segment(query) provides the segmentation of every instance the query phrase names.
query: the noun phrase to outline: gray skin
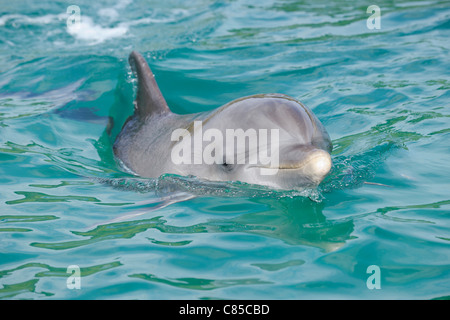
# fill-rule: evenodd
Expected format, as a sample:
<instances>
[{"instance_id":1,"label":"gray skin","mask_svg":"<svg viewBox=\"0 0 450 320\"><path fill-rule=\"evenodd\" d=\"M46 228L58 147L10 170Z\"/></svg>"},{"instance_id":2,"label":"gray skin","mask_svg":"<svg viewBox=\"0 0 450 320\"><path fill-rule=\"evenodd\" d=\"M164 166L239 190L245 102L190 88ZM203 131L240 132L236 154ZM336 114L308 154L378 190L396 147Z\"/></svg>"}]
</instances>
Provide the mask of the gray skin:
<instances>
[{"instance_id":1,"label":"gray skin","mask_svg":"<svg viewBox=\"0 0 450 320\"><path fill-rule=\"evenodd\" d=\"M312 111L292 97L279 94L262 94L237 99L215 110L194 114L180 115L171 112L156 83L154 76L144 58L138 53L133 51L130 55L129 62L138 80L138 88L134 115L130 117L124 125L114 144L114 154L125 168L142 177L156 178L166 173L185 176L192 175L202 179L216 181L236 181L267 186L272 188L290 190L317 186L330 171L332 144L328 133ZM202 121L203 133L210 128L218 129L226 137L226 129L256 129L279 130L279 147L277 173L271 175L261 174L261 168L274 168L272 164L250 164L248 160L241 164L232 164L226 153L226 148L222 148L224 159L211 164L174 164L171 156L173 147L185 140L171 141L171 134L177 127L189 130L192 147L194 143L194 121ZM256 150L248 148L244 150L235 150L234 157L247 157ZM271 137L269 133L267 148L270 152ZM212 143L204 141L202 147Z\"/></svg>"}]
</instances>

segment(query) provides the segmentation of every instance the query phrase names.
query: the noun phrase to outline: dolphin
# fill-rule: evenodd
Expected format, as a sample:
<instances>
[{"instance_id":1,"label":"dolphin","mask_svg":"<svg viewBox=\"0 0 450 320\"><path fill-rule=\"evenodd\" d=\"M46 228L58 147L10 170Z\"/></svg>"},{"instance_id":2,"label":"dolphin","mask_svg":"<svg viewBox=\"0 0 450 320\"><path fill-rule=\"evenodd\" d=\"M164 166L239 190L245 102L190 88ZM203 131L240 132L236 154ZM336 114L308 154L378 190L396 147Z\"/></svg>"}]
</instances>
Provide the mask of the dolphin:
<instances>
[{"instance_id":1,"label":"dolphin","mask_svg":"<svg viewBox=\"0 0 450 320\"><path fill-rule=\"evenodd\" d=\"M138 81L137 94L134 103L134 114L127 119L116 139L113 146L114 155L124 170L142 177L157 178L164 174L174 174L184 176L195 176L200 179L214 181L237 181L265 186L276 189L295 190L318 186L331 169L332 165L331 157L332 143L326 130L319 120L310 109L292 97L282 94L259 94L236 99L214 110L191 114L176 114L171 111L164 98L146 61L140 53L133 51L129 57L129 63ZM237 134L224 142L230 132L243 134L240 145ZM262 154L266 157L257 157Z\"/></svg>"}]
</instances>

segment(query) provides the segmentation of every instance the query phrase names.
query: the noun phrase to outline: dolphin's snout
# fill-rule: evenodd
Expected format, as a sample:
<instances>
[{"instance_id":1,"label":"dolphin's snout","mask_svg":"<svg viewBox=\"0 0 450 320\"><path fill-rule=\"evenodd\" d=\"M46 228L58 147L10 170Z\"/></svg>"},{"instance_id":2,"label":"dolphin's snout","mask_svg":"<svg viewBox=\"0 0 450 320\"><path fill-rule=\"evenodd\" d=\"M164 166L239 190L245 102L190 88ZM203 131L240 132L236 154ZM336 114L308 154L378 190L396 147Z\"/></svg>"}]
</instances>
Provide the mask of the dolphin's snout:
<instances>
[{"instance_id":1,"label":"dolphin's snout","mask_svg":"<svg viewBox=\"0 0 450 320\"><path fill-rule=\"evenodd\" d=\"M289 175L291 179L303 185L319 185L321 182L330 171L332 166L332 162L330 154L324 150L311 145L292 145L282 150L279 165L279 169L286 170L285 172Z\"/></svg>"},{"instance_id":2,"label":"dolphin's snout","mask_svg":"<svg viewBox=\"0 0 450 320\"><path fill-rule=\"evenodd\" d=\"M287 148L285 148L281 151L281 155L279 169L298 169L308 176L320 179L327 175L331 169L332 163L330 154L325 150L316 148L315 146L309 145L292 145Z\"/></svg>"},{"instance_id":3,"label":"dolphin's snout","mask_svg":"<svg viewBox=\"0 0 450 320\"><path fill-rule=\"evenodd\" d=\"M332 164L331 157L329 153L323 150L318 149L310 153L305 161L305 172L307 172L312 176L320 178L320 180L330 172Z\"/></svg>"}]
</instances>

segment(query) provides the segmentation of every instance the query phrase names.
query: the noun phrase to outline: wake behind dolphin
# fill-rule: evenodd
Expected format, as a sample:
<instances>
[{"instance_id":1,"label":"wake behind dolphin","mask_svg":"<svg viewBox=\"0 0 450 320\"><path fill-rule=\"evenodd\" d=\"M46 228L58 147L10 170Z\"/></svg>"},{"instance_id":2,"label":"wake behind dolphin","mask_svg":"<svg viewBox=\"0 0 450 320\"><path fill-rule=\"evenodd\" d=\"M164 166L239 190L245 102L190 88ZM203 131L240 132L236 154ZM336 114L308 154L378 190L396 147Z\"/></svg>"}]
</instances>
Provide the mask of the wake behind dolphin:
<instances>
[{"instance_id":1,"label":"wake behind dolphin","mask_svg":"<svg viewBox=\"0 0 450 320\"><path fill-rule=\"evenodd\" d=\"M311 110L293 98L286 95L276 94L260 94L237 99L217 109L206 112L184 115L174 114L169 108L145 59L138 53L133 51L128 59L138 81L138 87L134 113L125 123L114 144L114 153L126 170L142 177L156 178L164 174L174 174L184 176L195 176L201 179L213 181L238 181L286 190L298 190L317 186L330 171L332 144L327 131Z\"/></svg>"}]
</instances>

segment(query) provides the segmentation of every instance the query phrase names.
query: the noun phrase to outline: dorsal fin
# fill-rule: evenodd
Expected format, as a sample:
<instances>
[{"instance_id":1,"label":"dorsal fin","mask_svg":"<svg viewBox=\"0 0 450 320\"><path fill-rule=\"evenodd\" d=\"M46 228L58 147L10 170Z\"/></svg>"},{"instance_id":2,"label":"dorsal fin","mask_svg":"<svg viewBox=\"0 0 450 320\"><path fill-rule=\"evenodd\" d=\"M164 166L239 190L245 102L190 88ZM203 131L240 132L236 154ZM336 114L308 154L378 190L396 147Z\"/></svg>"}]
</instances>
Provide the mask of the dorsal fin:
<instances>
[{"instance_id":1,"label":"dorsal fin","mask_svg":"<svg viewBox=\"0 0 450 320\"><path fill-rule=\"evenodd\" d=\"M133 51L129 57L129 63L138 80L138 88L135 103L135 113L140 117L145 118L152 115L159 114L170 113L170 110L156 82L152 72L146 61L140 53Z\"/></svg>"}]
</instances>

